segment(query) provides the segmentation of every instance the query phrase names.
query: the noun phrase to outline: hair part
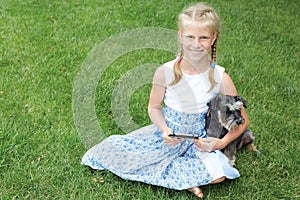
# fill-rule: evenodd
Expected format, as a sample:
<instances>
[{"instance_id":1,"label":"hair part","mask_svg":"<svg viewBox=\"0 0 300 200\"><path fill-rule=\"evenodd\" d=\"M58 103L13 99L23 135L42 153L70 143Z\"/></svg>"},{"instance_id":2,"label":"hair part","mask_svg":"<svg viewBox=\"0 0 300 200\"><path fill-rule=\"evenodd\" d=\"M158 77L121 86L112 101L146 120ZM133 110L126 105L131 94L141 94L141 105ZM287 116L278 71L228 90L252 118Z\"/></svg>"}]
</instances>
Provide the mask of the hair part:
<instances>
[{"instance_id":1,"label":"hair part","mask_svg":"<svg viewBox=\"0 0 300 200\"><path fill-rule=\"evenodd\" d=\"M213 33L219 33L220 31L220 21L215 9L209 6L204 3L197 3L195 4L190 6L185 9L179 14L178 19L178 29L181 30L190 22L192 21L203 22L207 22L208 26L212 27Z\"/></svg>"}]
</instances>

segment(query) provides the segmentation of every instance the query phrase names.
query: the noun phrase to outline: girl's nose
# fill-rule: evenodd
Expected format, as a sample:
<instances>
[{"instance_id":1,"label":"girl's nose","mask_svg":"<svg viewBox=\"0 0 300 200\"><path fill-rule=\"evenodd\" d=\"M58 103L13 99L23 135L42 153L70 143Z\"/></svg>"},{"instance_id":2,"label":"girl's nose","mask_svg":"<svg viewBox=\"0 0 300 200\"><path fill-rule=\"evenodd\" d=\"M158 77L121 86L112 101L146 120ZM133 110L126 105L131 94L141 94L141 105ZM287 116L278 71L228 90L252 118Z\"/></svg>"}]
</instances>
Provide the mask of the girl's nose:
<instances>
[{"instance_id":1,"label":"girl's nose","mask_svg":"<svg viewBox=\"0 0 300 200\"><path fill-rule=\"evenodd\" d=\"M200 47L202 47L202 43L200 39L195 38L195 41L194 39L193 45Z\"/></svg>"}]
</instances>

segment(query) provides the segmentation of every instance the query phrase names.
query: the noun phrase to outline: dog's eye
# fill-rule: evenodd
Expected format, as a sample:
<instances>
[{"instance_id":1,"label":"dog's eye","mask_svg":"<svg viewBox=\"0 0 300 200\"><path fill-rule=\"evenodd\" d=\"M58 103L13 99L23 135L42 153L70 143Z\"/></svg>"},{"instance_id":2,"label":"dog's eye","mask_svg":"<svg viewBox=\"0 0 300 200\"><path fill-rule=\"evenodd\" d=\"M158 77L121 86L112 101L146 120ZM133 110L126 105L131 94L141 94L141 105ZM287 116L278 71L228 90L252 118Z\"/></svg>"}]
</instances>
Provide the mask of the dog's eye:
<instances>
[{"instance_id":1,"label":"dog's eye","mask_svg":"<svg viewBox=\"0 0 300 200\"><path fill-rule=\"evenodd\" d=\"M232 114L234 112L229 108L227 106L226 111L227 114Z\"/></svg>"}]
</instances>

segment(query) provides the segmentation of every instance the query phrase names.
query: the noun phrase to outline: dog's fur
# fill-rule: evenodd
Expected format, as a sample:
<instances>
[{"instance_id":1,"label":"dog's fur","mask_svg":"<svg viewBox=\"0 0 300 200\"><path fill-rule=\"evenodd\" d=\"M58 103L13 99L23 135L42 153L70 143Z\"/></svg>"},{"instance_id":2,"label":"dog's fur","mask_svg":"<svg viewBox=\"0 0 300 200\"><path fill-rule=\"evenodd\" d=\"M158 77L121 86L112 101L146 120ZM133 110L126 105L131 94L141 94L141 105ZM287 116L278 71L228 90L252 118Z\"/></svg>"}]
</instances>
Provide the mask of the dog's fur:
<instances>
[{"instance_id":1,"label":"dog's fur","mask_svg":"<svg viewBox=\"0 0 300 200\"><path fill-rule=\"evenodd\" d=\"M242 107L246 108L246 101L242 97L238 96L230 96L225 95L221 96L218 96L212 100L207 104L209 108L208 113L206 119L206 132L209 137L222 138L231 130L240 125L244 123L244 119L241 115L241 111ZM232 142L228 145L222 150L229 159L232 166L233 166L236 158L235 157L236 152L240 149L247 146L252 151L257 151L254 145L255 138L253 132L247 129L241 136Z\"/></svg>"}]
</instances>

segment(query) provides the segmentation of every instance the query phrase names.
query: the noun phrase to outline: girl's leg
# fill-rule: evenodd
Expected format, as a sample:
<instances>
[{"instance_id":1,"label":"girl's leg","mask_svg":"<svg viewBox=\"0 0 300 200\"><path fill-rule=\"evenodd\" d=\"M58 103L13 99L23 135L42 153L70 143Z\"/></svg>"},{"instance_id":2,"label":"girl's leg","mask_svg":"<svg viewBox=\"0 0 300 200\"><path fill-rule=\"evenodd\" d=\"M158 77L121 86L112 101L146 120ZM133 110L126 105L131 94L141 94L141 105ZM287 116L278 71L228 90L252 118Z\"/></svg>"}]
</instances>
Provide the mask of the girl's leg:
<instances>
[{"instance_id":1,"label":"girl's leg","mask_svg":"<svg viewBox=\"0 0 300 200\"><path fill-rule=\"evenodd\" d=\"M202 198L203 198L203 193L200 187L192 187L194 188L190 188L187 190L195 194L197 197ZM217 179L211 182L210 184L215 184L223 182L225 180L225 176L222 177Z\"/></svg>"},{"instance_id":2,"label":"girl's leg","mask_svg":"<svg viewBox=\"0 0 300 200\"><path fill-rule=\"evenodd\" d=\"M217 179L211 182L210 184L215 184L223 182L226 178L225 176L222 177Z\"/></svg>"}]
</instances>

